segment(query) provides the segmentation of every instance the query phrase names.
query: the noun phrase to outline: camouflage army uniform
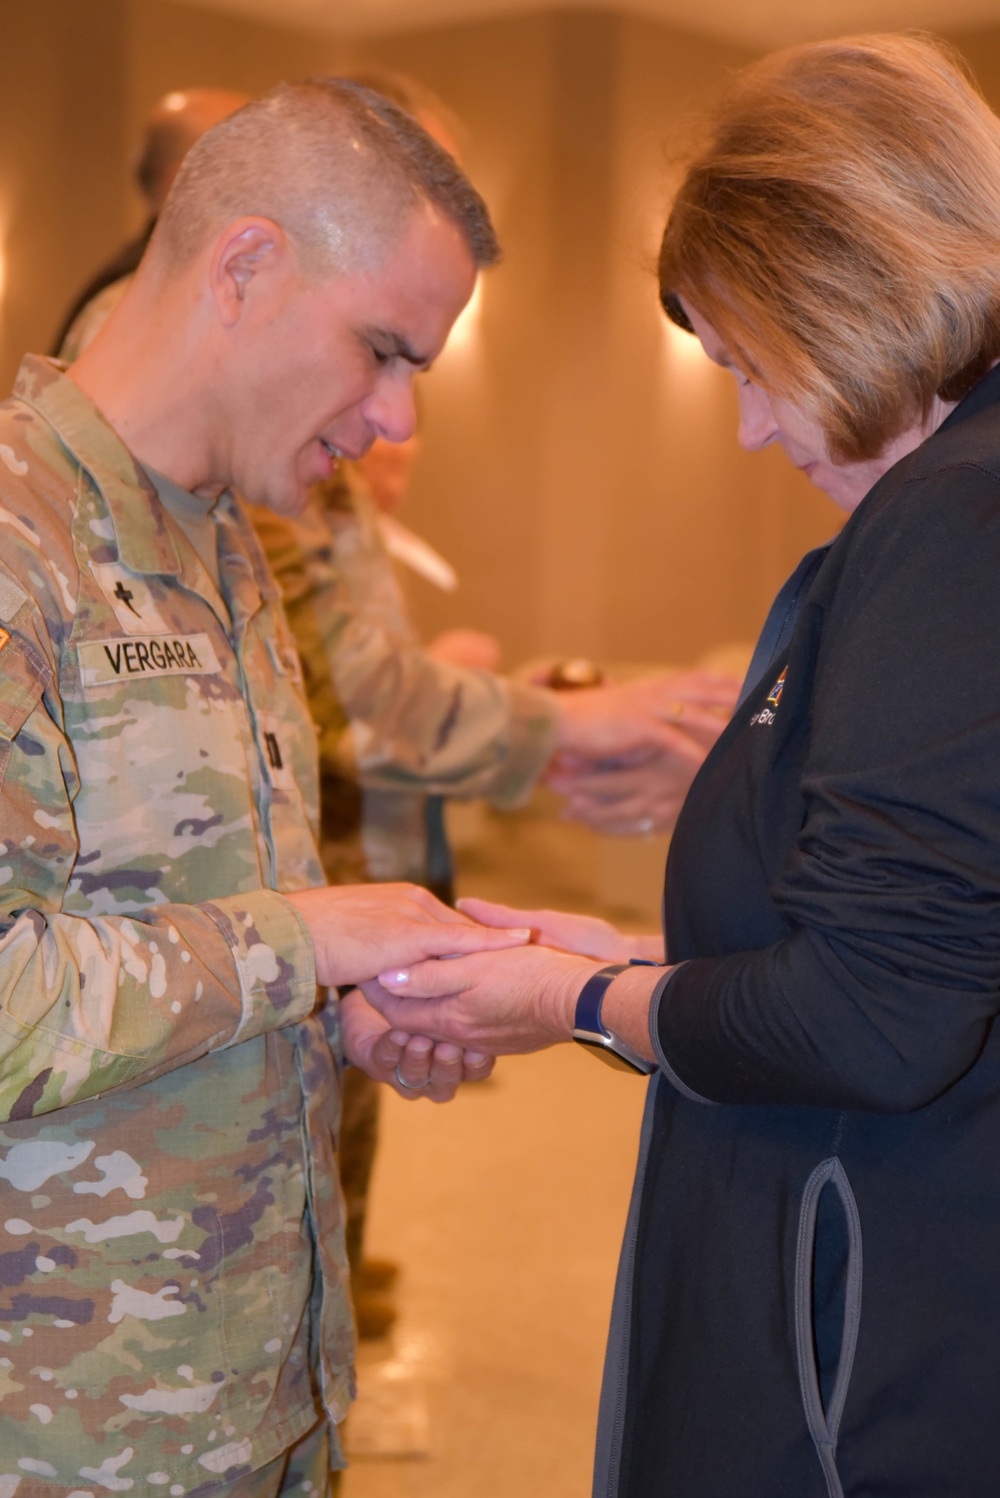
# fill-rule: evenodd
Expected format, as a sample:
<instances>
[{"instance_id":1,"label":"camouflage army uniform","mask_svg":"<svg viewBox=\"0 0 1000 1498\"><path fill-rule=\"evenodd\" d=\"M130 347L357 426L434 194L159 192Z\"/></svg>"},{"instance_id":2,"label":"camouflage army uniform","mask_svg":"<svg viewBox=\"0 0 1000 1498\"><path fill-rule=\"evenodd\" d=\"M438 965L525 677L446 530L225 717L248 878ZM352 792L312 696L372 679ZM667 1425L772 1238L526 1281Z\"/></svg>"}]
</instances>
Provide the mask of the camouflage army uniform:
<instances>
[{"instance_id":1,"label":"camouflage army uniform","mask_svg":"<svg viewBox=\"0 0 1000 1498\"><path fill-rule=\"evenodd\" d=\"M44 360L28 359L0 416L0 1111L0 1498L204 1493L271 1462L315 1425L322 1408L341 1419L352 1392L350 1324L333 1145L338 1089L331 1043L317 1007L311 941L295 910L278 892L322 882L315 849L315 743L279 598L245 515L229 495L215 506L221 593L116 436L75 385Z\"/></svg>"},{"instance_id":2,"label":"camouflage army uniform","mask_svg":"<svg viewBox=\"0 0 1000 1498\"><path fill-rule=\"evenodd\" d=\"M441 796L489 796L500 806L513 806L528 796L554 749L556 714L547 694L493 676L436 662L420 649L377 525L376 513L356 470L346 467L339 478L319 489L310 511L293 521L253 506L250 512L281 585L304 668L311 711L321 733L321 858L330 883L407 880L426 885L442 898L451 898L451 871ZM360 1266L367 1195L376 1138L380 1085L350 1069L344 1077L341 1177L347 1208L347 1246L353 1270ZM76 317L59 354L70 363L87 348L125 293L132 278L127 277L102 290Z\"/></svg>"},{"instance_id":3,"label":"camouflage army uniform","mask_svg":"<svg viewBox=\"0 0 1000 1498\"><path fill-rule=\"evenodd\" d=\"M489 796L506 807L526 798L552 755L556 717L549 695L493 676L436 662L420 648L378 526L376 509L357 473L348 465L338 478L314 492L314 505L294 521L254 507L251 513L283 590L289 619L300 650L311 711L321 733L321 857L331 883L403 879L426 885L442 898L450 897L450 859L445 836L441 795ZM350 1068L344 1077L344 1113L339 1162L347 1212L347 1246L353 1272L361 1265L368 1189L376 1143L380 1088L362 1073Z\"/></svg>"}]
</instances>

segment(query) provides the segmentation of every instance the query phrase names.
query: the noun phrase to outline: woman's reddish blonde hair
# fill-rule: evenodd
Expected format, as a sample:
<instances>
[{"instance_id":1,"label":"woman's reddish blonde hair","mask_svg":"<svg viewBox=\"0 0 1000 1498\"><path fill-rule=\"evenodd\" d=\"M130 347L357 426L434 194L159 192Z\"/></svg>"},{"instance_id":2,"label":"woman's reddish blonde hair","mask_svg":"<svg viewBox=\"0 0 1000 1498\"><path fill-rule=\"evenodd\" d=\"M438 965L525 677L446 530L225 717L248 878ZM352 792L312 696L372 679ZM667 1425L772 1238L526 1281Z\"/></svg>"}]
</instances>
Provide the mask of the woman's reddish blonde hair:
<instances>
[{"instance_id":1,"label":"woman's reddish blonde hair","mask_svg":"<svg viewBox=\"0 0 1000 1498\"><path fill-rule=\"evenodd\" d=\"M684 296L714 326L737 366L771 393L792 400L819 422L835 460L870 459L928 410L934 396L959 400L1000 356L1000 125L954 55L932 39L908 35L869 35L796 47L769 56L736 77L710 123L709 143L687 169L664 232L659 261L660 295L668 315L687 326L678 298Z\"/></svg>"}]
</instances>

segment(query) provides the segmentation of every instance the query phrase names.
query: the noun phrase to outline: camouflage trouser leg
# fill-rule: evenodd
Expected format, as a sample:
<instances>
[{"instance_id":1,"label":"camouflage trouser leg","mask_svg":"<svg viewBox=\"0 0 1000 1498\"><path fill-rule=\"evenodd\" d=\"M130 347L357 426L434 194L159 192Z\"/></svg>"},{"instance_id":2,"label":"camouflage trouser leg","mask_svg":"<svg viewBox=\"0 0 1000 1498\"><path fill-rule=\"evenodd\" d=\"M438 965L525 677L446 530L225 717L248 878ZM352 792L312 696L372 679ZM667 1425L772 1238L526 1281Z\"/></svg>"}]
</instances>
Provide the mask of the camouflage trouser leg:
<instances>
[{"instance_id":1,"label":"camouflage trouser leg","mask_svg":"<svg viewBox=\"0 0 1000 1498\"><path fill-rule=\"evenodd\" d=\"M340 1491L340 1473L330 1471L331 1453L328 1425L324 1421L281 1456L257 1471L211 1491L211 1498L335 1498Z\"/></svg>"},{"instance_id":2,"label":"camouflage trouser leg","mask_svg":"<svg viewBox=\"0 0 1000 1498\"><path fill-rule=\"evenodd\" d=\"M357 1276L361 1263L369 1189L377 1141L381 1082L377 1082L355 1067L349 1067L344 1070L342 1082L342 1113L338 1155L340 1175L346 1210L346 1248L352 1276Z\"/></svg>"},{"instance_id":3,"label":"camouflage trouser leg","mask_svg":"<svg viewBox=\"0 0 1000 1498\"><path fill-rule=\"evenodd\" d=\"M332 1439L325 1419L280 1456L263 1467L232 1482L220 1484L208 1483L192 1491L191 1498L200 1493L205 1498L337 1498L341 1491L341 1472L331 1470L331 1462L342 1461L336 1438ZM107 1484L96 1489L74 1487L72 1491L43 1482L0 1477L0 1498L78 1498L102 1498ZM166 1495L169 1489L159 1486L155 1492Z\"/></svg>"}]
</instances>

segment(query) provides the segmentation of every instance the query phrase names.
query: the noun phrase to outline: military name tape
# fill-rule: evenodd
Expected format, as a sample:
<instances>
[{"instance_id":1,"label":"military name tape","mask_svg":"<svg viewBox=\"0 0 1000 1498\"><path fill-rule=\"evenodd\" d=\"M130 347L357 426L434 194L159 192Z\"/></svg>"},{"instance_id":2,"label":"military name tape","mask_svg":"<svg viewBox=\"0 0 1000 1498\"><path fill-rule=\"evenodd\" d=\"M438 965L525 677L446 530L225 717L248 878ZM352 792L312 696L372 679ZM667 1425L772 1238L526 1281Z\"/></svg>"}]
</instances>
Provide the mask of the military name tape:
<instances>
[{"instance_id":1,"label":"military name tape","mask_svg":"<svg viewBox=\"0 0 1000 1498\"><path fill-rule=\"evenodd\" d=\"M141 677L219 673L221 666L207 635L199 633L179 636L157 635L142 637L134 636L82 643L78 648L82 679L84 686L103 686Z\"/></svg>"}]
</instances>

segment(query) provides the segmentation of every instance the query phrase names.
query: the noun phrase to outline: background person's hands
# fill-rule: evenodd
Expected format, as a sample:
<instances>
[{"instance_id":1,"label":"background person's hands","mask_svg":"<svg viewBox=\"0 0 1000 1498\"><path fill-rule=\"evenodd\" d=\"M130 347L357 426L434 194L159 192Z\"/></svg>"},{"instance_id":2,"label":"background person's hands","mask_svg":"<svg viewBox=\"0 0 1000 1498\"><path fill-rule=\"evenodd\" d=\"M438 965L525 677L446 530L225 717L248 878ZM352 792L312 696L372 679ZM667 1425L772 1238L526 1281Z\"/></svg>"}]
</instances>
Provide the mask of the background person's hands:
<instances>
[{"instance_id":1,"label":"background person's hands","mask_svg":"<svg viewBox=\"0 0 1000 1498\"><path fill-rule=\"evenodd\" d=\"M418 963L426 958L522 945L530 940L530 931L479 926L463 914L444 905L419 886L399 883L356 886L325 886L285 895L304 920L313 943L317 980L321 985L341 987L371 979L386 968Z\"/></svg>"},{"instance_id":2,"label":"background person's hands","mask_svg":"<svg viewBox=\"0 0 1000 1498\"><path fill-rule=\"evenodd\" d=\"M389 1022L370 1005L356 988L340 999L340 1021L345 1053L349 1061L372 1077L389 1085L407 1101L417 1101L423 1098L436 1102L450 1101L461 1084L485 1080L493 1070L494 1059L481 1051L468 1050L449 1042L435 1043L431 1038L391 1028Z\"/></svg>"},{"instance_id":3,"label":"background person's hands","mask_svg":"<svg viewBox=\"0 0 1000 1498\"><path fill-rule=\"evenodd\" d=\"M508 928L531 928L533 943L600 960L605 963L627 962L634 958L659 962L663 960L663 940L659 934L630 935L620 932L611 923L600 918L544 909L523 910L474 897L466 897L457 902L460 909L482 924Z\"/></svg>"},{"instance_id":4,"label":"background person's hands","mask_svg":"<svg viewBox=\"0 0 1000 1498\"><path fill-rule=\"evenodd\" d=\"M605 835L638 836L671 832L706 752L695 740L689 740L690 749L684 754L671 750L646 750L610 762L562 758L546 776L550 787L565 798L563 813L566 818L580 822Z\"/></svg>"},{"instance_id":5,"label":"background person's hands","mask_svg":"<svg viewBox=\"0 0 1000 1498\"><path fill-rule=\"evenodd\" d=\"M561 720L558 751L590 760L608 760L643 750L658 750L675 755L680 765L688 767L691 779L730 716L740 689L736 678L698 670L680 673L666 673L599 687L560 693Z\"/></svg>"},{"instance_id":6,"label":"background person's hands","mask_svg":"<svg viewBox=\"0 0 1000 1498\"><path fill-rule=\"evenodd\" d=\"M603 690L627 695L628 712L622 723L640 726L643 713L660 726L666 738L658 744L651 741L610 756L563 752L555 759L546 778L551 787L566 798L565 815L609 836L645 835L672 830L691 783L707 753L726 725L740 687L735 678L699 671L647 678ZM596 694L576 693L576 699Z\"/></svg>"},{"instance_id":7,"label":"background person's hands","mask_svg":"<svg viewBox=\"0 0 1000 1498\"><path fill-rule=\"evenodd\" d=\"M428 642L425 647L426 654L437 660L464 667L493 671L498 670L502 657L502 646L494 635L468 628L457 628L441 632Z\"/></svg>"}]
</instances>

